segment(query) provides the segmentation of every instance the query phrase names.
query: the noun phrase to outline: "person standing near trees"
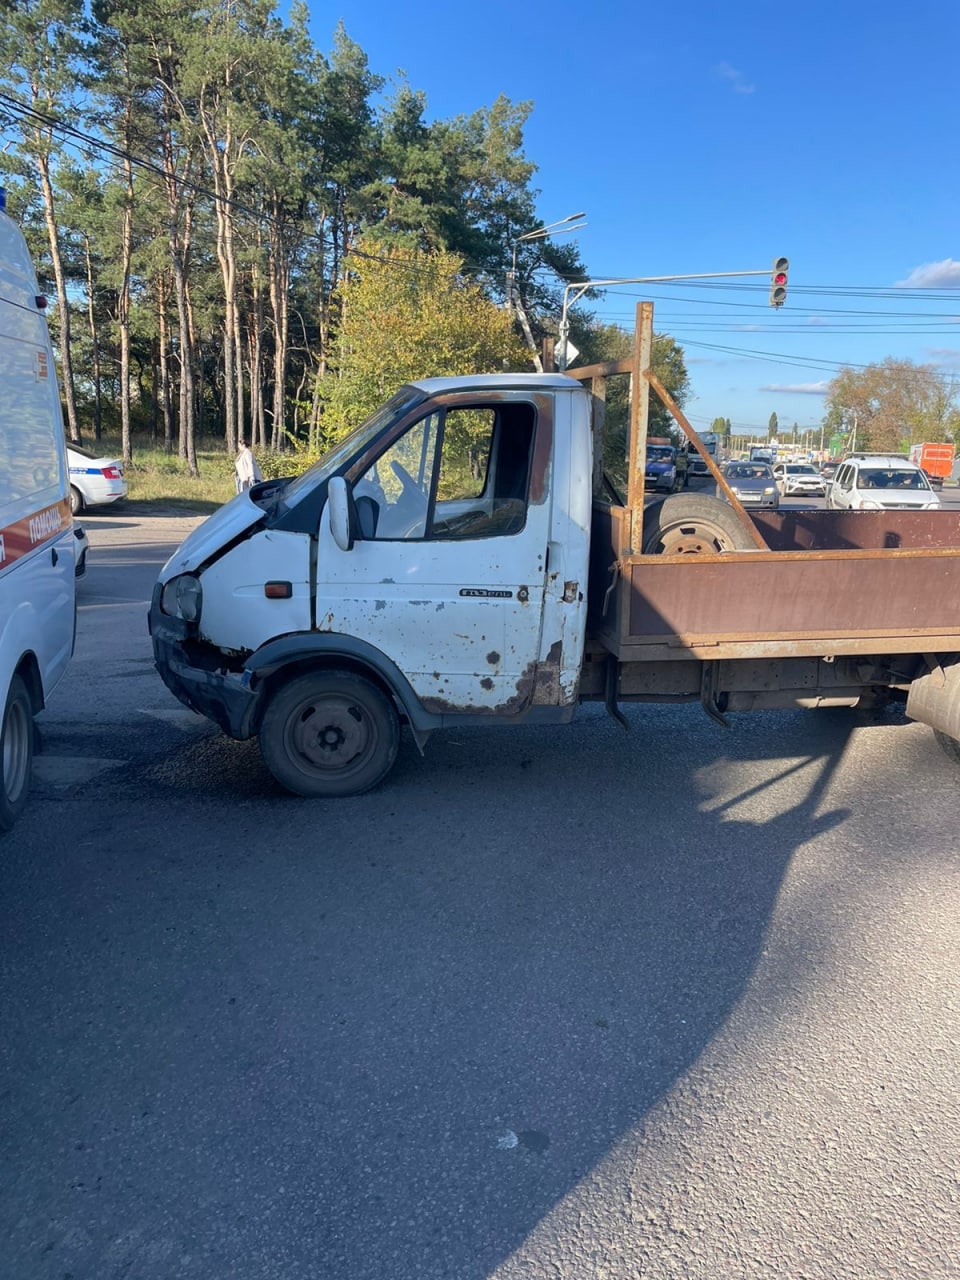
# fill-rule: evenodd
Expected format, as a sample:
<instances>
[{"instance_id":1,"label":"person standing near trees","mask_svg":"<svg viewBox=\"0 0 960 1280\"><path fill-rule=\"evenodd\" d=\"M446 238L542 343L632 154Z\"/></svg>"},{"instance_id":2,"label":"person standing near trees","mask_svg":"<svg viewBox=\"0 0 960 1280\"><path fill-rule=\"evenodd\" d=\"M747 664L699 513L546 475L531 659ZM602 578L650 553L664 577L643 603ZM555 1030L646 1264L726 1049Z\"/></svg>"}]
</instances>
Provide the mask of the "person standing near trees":
<instances>
[{"instance_id":1,"label":"person standing near trees","mask_svg":"<svg viewBox=\"0 0 960 1280\"><path fill-rule=\"evenodd\" d=\"M263 480L263 474L252 451L246 442L241 439L235 465L237 489L238 493L249 489L255 483Z\"/></svg>"}]
</instances>

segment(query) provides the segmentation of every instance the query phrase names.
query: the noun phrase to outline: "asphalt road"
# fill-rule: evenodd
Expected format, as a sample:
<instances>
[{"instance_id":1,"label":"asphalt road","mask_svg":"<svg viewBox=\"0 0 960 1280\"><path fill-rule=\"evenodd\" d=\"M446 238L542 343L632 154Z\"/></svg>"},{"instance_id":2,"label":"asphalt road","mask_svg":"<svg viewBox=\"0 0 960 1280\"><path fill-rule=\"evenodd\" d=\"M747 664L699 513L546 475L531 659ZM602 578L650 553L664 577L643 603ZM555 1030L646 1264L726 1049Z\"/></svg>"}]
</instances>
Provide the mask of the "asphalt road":
<instances>
[{"instance_id":1,"label":"asphalt road","mask_svg":"<svg viewBox=\"0 0 960 1280\"><path fill-rule=\"evenodd\" d=\"M21 1280L317 1280L509 1280L795 1278L933 1280L960 1275L960 970L959 777L923 726L834 712L745 715L726 733L692 707L631 708L628 736L594 708L565 730L478 730L437 734L422 760L409 740L385 786L361 800L310 803L281 794L250 744L230 743L178 706L152 671L144 610L156 567L190 522L136 519L122 512L86 520L92 545L75 662L42 718L46 745L30 813L3 843L0 1274Z\"/></svg>"}]
</instances>

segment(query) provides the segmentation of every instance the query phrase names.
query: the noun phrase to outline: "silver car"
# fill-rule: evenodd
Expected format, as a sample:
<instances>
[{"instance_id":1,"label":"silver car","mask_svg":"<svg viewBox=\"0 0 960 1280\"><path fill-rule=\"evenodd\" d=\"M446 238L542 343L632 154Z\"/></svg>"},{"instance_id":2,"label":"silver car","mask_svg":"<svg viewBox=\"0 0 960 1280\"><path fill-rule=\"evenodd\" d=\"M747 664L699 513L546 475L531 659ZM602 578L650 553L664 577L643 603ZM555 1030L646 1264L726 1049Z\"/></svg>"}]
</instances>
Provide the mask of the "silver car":
<instances>
[{"instance_id":1,"label":"silver car","mask_svg":"<svg viewBox=\"0 0 960 1280\"><path fill-rule=\"evenodd\" d=\"M777 509L779 505L779 493L772 469L769 464L745 461L735 461L727 464L723 472L724 477L734 494L744 506Z\"/></svg>"}]
</instances>

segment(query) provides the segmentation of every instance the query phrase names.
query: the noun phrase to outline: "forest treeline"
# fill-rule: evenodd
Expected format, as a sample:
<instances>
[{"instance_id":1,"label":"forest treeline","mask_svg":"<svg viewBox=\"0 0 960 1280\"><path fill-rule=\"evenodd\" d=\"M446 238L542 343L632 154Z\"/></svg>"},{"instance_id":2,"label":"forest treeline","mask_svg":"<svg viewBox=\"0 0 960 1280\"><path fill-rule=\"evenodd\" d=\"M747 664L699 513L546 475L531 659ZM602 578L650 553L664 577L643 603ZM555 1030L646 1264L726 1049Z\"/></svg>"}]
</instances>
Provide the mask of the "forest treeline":
<instances>
[{"instance_id":1,"label":"forest treeline","mask_svg":"<svg viewBox=\"0 0 960 1280\"><path fill-rule=\"evenodd\" d=\"M0 170L10 212L22 222L57 304L50 314L59 346L66 425L71 440L119 431L124 459L131 459L135 432L180 454L195 471L198 438L219 438L232 450L241 436L274 451L298 439L319 448L330 431L324 409L357 349L356 326L347 351L339 348L345 279L371 263L415 291L438 279L469 296L465 314L499 342L481 344L488 365L523 367L524 353L513 318L503 325L506 274L516 253L516 285L537 341L559 315L562 283L586 275L574 244L517 238L537 227L535 165L525 156L523 130L533 104L505 99L452 119L428 119L426 94L401 79L389 85L339 24L329 52L318 51L309 32L307 6L295 2L284 19L271 0L219 0L185 8L176 0L14 0L0 8ZM581 315L577 344L598 350L615 337ZM669 344L673 369L683 368L679 350Z\"/></svg>"}]
</instances>

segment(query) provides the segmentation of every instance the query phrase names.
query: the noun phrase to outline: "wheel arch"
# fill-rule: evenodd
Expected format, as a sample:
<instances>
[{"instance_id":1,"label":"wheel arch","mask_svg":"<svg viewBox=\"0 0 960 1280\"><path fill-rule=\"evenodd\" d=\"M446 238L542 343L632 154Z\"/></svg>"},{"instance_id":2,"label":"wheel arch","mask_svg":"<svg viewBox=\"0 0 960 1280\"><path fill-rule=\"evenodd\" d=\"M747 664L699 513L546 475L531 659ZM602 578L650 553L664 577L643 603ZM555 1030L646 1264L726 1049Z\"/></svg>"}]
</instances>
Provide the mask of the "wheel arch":
<instances>
[{"instance_id":1,"label":"wheel arch","mask_svg":"<svg viewBox=\"0 0 960 1280\"><path fill-rule=\"evenodd\" d=\"M245 666L253 685L267 695L259 699L254 731L259 728L270 693L281 684L298 675L325 669L346 670L367 679L396 701L399 711L419 739L441 725L441 718L425 710L410 683L393 661L373 645L352 636L326 632L307 635L284 636L268 642L248 659Z\"/></svg>"},{"instance_id":2,"label":"wheel arch","mask_svg":"<svg viewBox=\"0 0 960 1280\"><path fill-rule=\"evenodd\" d=\"M28 692L31 703L32 714L35 715L44 709L45 703L42 678L38 661L35 655L30 649L22 654L10 673L10 678L7 683L11 683L13 678L17 676L22 680ZM5 687L0 684L0 700L5 697ZM0 701L0 712L2 712L2 701Z\"/></svg>"}]
</instances>

